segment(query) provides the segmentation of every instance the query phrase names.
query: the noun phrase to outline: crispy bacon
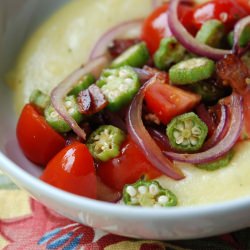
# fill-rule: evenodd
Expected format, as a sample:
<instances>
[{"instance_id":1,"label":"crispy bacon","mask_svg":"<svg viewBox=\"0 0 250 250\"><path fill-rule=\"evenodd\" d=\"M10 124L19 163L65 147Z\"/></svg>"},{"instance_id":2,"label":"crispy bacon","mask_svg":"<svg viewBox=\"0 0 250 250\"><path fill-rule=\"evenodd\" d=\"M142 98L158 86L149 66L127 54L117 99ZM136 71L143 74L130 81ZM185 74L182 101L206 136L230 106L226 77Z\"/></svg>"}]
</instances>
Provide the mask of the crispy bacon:
<instances>
[{"instance_id":1,"label":"crispy bacon","mask_svg":"<svg viewBox=\"0 0 250 250\"><path fill-rule=\"evenodd\" d=\"M87 115L91 115L96 113L100 111L105 108L108 104L108 102L103 94L101 90L97 85L93 84L87 89L80 92L78 97L77 99L79 106L79 108L80 112Z\"/></svg>"},{"instance_id":2,"label":"crispy bacon","mask_svg":"<svg viewBox=\"0 0 250 250\"><path fill-rule=\"evenodd\" d=\"M216 68L216 72L219 79L224 86L231 86L236 92L240 94L244 94L247 89L247 80L250 76L250 73L247 66L246 66L240 58L235 55L231 54L230 55L226 55L223 59L217 62Z\"/></svg>"}]
</instances>

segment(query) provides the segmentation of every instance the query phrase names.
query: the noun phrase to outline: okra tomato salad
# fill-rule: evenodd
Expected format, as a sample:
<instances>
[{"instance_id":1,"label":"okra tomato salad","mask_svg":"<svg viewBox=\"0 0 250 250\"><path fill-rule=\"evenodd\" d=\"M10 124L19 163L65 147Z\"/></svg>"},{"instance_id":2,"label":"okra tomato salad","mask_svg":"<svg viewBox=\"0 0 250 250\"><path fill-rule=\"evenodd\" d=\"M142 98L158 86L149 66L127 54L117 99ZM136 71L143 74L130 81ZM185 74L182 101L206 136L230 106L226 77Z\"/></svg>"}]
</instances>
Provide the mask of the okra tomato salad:
<instances>
[{"instance_id":1,"label":"okra tomato salad","mask_svg":"<svg viewBox=\"0 0 250 250\"><path fill-rule=\"evenodd\" d=\"M250 6L243 1L220 0L197 3L190 1L173 0L167 3L159 1L145 1L145 7L141 6L141 1L129 1L121 4L113 3L113 11L106 0L101 3L107 7L104 13L108 16L121 8L141 7L140 13L131 10L131 15L123 13L125 21L114 20L92 46L89 58L83 65L65 76L61 82L46 92L43 88L33 89L28 101L23 108L17 126L17 139L24 154L30 161L44 168L41 180L69 192L86 197L112 202L121 202L130 206L164 207L201 204L231 199L244 195L249 195L249 170L247 164L250 147L248 140L250 131L249 91L250 75L249 62L250 50ZM73 1L52 19L55 32L64 26L65 30L69 31L62 18L68 18L69 14L81 4L86 7L87 1ZM47 32L46 28L40 30L25 49L23 59L26 63L33 55L29 57L28 48L33 52L37 47L50 58L49 52L39 45L42 37L59 35ZM74 11L74 21L81 16L81 12ZM40 75L50 69L45 67L40 69ZM91 29L81 30L91 35ZM143 19L138 19L136 15L144 15ZM67 39L62 35L62 44ZM148 15L149 4L152 8ZM95 20L98 20L98 8Z\"/></svg>"}]
</instances>

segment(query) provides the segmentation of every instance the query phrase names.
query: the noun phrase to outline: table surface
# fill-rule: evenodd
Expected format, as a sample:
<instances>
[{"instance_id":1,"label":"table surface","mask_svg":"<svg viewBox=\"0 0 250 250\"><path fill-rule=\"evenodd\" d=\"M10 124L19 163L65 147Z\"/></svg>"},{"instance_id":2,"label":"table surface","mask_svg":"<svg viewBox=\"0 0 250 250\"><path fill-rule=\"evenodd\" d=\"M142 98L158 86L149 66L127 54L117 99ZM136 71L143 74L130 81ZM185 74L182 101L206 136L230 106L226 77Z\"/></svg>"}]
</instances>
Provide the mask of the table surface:
<instances>
[{"instance_id":1,"label":"table surface","mask_svg":"<svg viewBox=\"0 0 250 250\"><path fill-rule=\"evenodd\" d=\"M93 249L118 250L146 250L171 249L176 250L191 249L220 250L243 249L250 249L250 228L233 233L210 238L195 240L163 242L165 241L157 241L135 240L119 236L108 234L99 230L95 230L89 227L81 225L61 216L50 210L31 198L25 191L18 189L7 177L0 173L0 249L17 250L62 249L68 250L79 249L89 250Z\"/></svg>"}]
</instances>

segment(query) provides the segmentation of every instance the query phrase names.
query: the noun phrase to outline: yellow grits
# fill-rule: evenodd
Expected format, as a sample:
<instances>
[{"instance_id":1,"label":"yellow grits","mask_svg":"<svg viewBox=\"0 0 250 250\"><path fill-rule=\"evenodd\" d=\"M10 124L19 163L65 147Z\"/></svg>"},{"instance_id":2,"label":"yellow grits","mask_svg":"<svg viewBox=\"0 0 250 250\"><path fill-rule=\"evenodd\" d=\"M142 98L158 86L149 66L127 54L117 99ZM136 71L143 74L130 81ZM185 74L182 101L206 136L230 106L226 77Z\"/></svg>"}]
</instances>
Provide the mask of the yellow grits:
<instances>
[{"instance_id":1,"label":"yellow grits","mask_svg":"<svg viewBox=\"0 0 250 250\"><path fill-rule=\"evenodd\" d=\"M23 105L27 102L31 92L38 88L47 93L71 72L86 61L93 46L97 40L108 28L113 26L120 22L137 18L145 17L151 10L151 0L146 0L73 0L56 13L37 30L25 45L17 61L16 65L8 75L7 80L9 84L13 87L15 98L15 105L18 112L22 109ZM162 185L172 190L177 196L179 200L179 204L184 206L213 203L233 199L244 196L250 195L250 142L246 142L239 144L236 148L236 153L232 161L228 167L212 172L200 170L191 165L185 164L178 164L187 177L181 181L174 181L166 177L162 177L159 179Z\"/></svg>"}]
</instances>

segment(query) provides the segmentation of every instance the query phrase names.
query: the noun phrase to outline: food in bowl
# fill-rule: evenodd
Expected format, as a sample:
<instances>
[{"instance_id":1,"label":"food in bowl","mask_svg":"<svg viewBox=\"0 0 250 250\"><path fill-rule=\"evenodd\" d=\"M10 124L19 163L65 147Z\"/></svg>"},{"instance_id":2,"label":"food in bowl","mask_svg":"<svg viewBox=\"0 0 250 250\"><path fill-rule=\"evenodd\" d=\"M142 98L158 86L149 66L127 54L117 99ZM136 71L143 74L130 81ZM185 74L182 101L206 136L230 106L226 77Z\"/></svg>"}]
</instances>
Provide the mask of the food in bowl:
<instances>
[{"instance_id":1,"label":"food in bowl","mask_svg":"<svg viewBox=\"0 0 250 250\"><path fill-rule=\"evenodd\" d=\"M105 0L101 2L85 1L73 1L64 7L42 26L27 43L22 52L16 67L9 75L8 81L15 85L17 108L22 110L17 126L17 137L21 148L26 157L35 163L45 168L41 179L59 188L82 196L114 202L122 198L124 204L139 206L161 207L194 205L212 203L249 195L250 182L248 176L250 171L248 165L250 145L248 141L249 133L248 118L249 114L248 101L249 61L248 57L249 31L249 10L242 8L240 3L227 0L213 1L202 4L192 4L175 1L161 5L150 13L151 1L127 1L123 3ZM208 15L203 14L212 7L216 10Z\"/></svg>"}]
</instances>

